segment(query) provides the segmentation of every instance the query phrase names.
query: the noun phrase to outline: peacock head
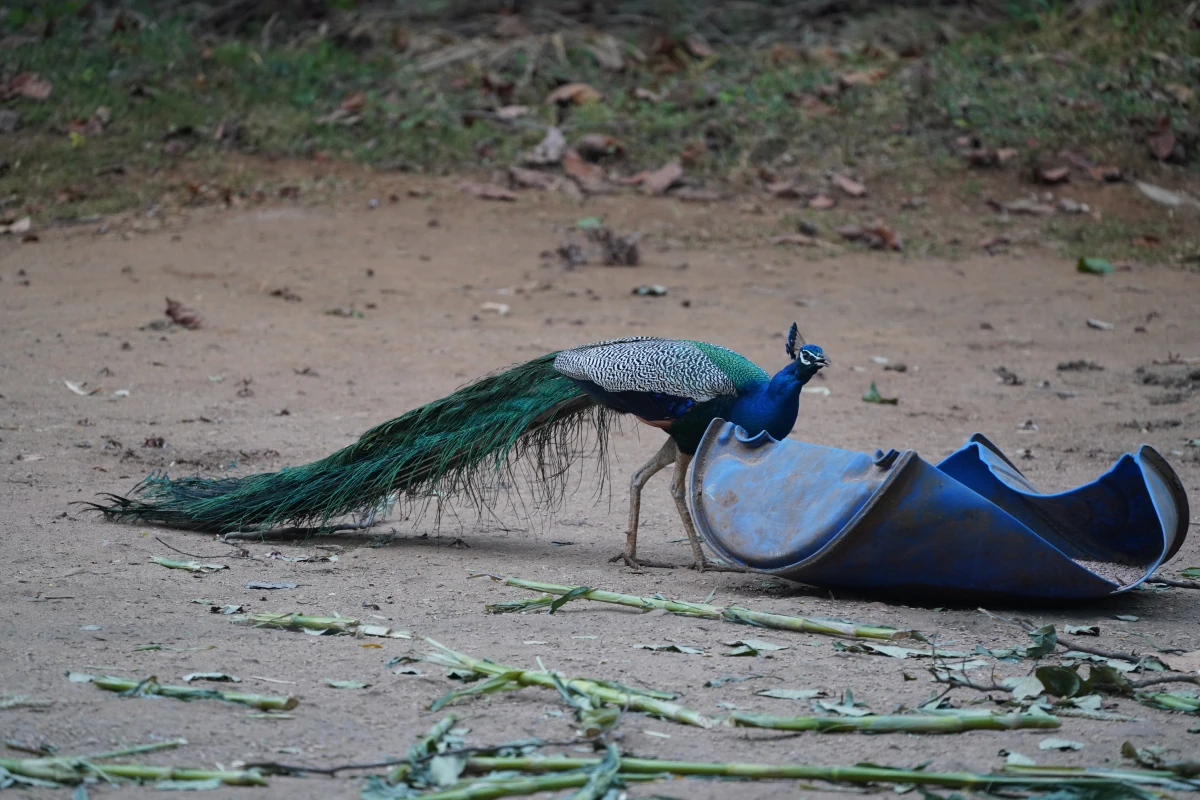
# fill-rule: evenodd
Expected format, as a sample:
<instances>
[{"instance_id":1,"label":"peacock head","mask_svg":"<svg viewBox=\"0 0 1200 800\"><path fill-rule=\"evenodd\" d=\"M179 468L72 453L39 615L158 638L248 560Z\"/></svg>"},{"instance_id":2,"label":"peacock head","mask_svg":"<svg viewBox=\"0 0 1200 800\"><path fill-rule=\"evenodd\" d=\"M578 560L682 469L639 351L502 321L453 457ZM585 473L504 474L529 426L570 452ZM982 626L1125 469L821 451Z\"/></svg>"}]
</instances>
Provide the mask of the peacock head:
<instances>
[{"instance_id":1,"label":"peacock head","mask_svg":"<svg viewBox=\"0 0 1200 800\"><path fill-rule=\"evenodd\" d=\"M802 337L799 333L797 324L793 323L788 333L786 341L786 351L793 360L797 376L803 381L808 380L820 370L831 363L820 346L805 343Z\"/></svg>"}]
</instances>

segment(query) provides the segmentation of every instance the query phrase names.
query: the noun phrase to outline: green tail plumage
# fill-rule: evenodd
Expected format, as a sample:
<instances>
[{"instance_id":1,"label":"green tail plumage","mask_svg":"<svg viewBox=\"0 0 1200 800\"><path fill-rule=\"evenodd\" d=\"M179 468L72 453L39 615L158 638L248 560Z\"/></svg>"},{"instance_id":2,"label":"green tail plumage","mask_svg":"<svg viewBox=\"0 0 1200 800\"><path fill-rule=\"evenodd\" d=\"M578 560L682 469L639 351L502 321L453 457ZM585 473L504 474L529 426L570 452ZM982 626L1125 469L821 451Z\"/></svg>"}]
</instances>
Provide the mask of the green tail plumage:
<instances>
[{"instance_id":1,"label":"green tail plumage","mask_svg":"<svg viewBox=\"0 0 1200 800\"><path fill-rule=\"evenodd\" d=\"M607 410L597 405L571 381L554 370L553 353L467 385L452 394L371 429L355 443L319 461L273 473L231 478L183 478L151 477L135 488L132 498L112 496L113 504L95 506L109 517L224 532L236 530L261 530L278 525L323 526L344 515L369 511L397 492L401 502L418 503L436 499L466 500L482 507L490 507L503 478L507 482L517 466L525 466L527 480L540 502L554 504L566 488L567 468L582 454L592 432L603 457L608 433Z\"/></svg>"}]
</instances>

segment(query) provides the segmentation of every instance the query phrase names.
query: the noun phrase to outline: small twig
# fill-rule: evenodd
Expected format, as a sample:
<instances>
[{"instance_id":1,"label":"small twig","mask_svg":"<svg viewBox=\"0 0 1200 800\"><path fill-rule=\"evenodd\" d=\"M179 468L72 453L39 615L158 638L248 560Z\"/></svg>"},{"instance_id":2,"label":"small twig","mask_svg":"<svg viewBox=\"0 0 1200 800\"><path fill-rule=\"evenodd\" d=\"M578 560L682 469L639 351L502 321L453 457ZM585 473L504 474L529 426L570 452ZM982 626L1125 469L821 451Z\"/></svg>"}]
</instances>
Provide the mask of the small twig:
<instances>
[{"instance_id":1,"label":"small twig","mask_svg":"<svg viewBox=\"0 0 1200 800\"><path fill-rule=\"evenodd\" d=\"M1162 577L1155 574L1145 582L1164 585L1173 587L1200 590L1200 581L1181 580Z\"/></svg>"},{"instance_id":2,"label":"small twig","mask_svg":"<svg viewBox=\"0 0 1200 800\"><path fill-rule=\"evenodd\" d=\"M1144 688L1150 686L1168 683L1190 683L1200 685L1200 675L1188 674L1163 676L1135 681L1130 681L1129 684L1132 688L1137 689Z\"/></svg>"},{"instance_id":3,"label":"small twig","mask_svg":"<svg viewBox=\"0 0 1200 800\"><path fill-rule=\"evenodd\" d=\"M1132 653L1120 653L1107 651L1085 645L1078 644L1076 639L1072 639L1070 646L1060 641L1059 644L1068 650L1074 650L1106 658L1131 662L1136 664L1148 657Z\"/></svg>"},{"instance_id":4,"label":"small twig","mask_svg":"<svg viewBox=\"0 0 1200 800\"><path fill-rule=\"evenodd\" d=\"M204 558L208 559L215 558L224 558L229 557L228 554L206 555L200 555L181 550L171 545L156 535L155 540L169 549L184 555L195 558Z\"/></svg>"},{"instance_id":5,"label":"small twig","mask_svg":"<svg viewBox=\"0 0 1200 800\"><path fill-rule=\"evenodd\" d=\"M410 762L410 758L404 757L373 762L341 764L330 767L318 767L282 764L278 762L254 762L245 764L247 770L254 769L267 772L276 771L281 774L309 773L333 776L342 771L376 769ZM536 743L532 740L523 740L510 743L504 743L493 745L466 747L421 755L414 760L419 763L427 761L439 756L475 755L532 745ZM561 741L548 741L536 740L537 747L566 747L590 743L598 740L603 737L579 737L574 739Z\"/></svg>"}]
</instances>

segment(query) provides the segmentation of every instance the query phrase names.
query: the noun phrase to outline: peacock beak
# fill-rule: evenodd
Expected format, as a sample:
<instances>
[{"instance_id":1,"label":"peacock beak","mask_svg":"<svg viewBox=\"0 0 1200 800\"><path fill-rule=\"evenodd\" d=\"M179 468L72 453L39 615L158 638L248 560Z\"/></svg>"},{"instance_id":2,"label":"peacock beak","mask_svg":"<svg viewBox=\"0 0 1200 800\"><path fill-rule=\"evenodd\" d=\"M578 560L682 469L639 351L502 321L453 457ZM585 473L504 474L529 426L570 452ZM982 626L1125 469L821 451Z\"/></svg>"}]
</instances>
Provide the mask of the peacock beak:
<instances>
[{"instance_id":1,"label":"peacock beak","mask_svg":"<svg viewBox=\"0 0 1200 800\"><path fill-rule=\"evenodd\" d=\"M815 362L818 368L822 368L830 366L832 362L828 357L822 354L815 357Z\"/></svg>"}]
</instances>

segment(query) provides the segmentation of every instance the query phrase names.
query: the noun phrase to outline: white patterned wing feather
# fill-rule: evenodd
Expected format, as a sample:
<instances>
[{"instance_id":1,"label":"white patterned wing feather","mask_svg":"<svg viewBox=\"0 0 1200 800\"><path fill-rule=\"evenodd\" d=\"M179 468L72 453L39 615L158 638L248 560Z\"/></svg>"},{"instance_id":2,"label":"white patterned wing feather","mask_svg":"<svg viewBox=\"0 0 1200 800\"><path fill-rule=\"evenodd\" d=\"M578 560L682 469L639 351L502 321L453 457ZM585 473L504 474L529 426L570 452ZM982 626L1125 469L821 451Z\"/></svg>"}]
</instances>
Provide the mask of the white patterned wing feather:
<instances>
[{"instance_id":1,"label":"white patterned wing feather","mask_svg":"<svg viewBox=\"0 0 1200 800\"><path fill-rule=\"evenodd\" d=\"M690 342L648 337L633 337L593 343L560 352L554 362L555 369L562 374L575 379L592 381L609 392L630 391L657 392L690 398L698 402L704 402L718 396L736 394L736 388L732 379L699 348Z\"/></svg>"}]
</instances>

